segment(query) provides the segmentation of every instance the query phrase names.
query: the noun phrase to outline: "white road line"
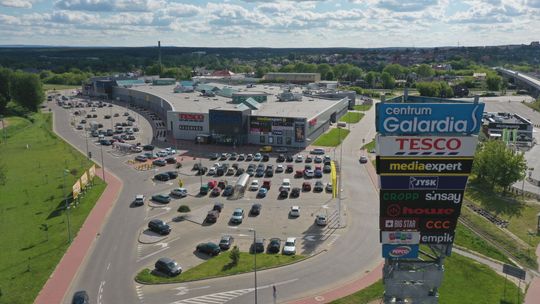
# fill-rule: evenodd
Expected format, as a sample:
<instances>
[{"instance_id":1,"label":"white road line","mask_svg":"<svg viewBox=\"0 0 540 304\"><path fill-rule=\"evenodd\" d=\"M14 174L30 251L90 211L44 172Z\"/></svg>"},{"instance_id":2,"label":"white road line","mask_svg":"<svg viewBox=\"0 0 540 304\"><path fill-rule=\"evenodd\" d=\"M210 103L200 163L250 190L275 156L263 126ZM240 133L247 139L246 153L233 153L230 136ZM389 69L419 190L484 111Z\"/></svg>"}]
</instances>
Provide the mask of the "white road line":
<instances>
[{"instance_id":1,"label":"white road line","mask_svg":"<svg viewBox=\"0 0 540 304\"><path fill-rule=\"evenodd\" d=\"M101 301L103 293L103 289L105 284L105 281L101 281L98 292L98 299L97 303L99 304L103 303Z\"/></svg>"},{"instance_id":2,"label":"white road line","mask_svg":"<svg viewBox=\"0 0 540 304\"><path fill-rule=\"evenodd\" d=\"M107 266L107 270L109 270L111 263L109 262Z\"/></svg>"},{"instance_id":3,"label":"white road line","mask_svg":"<svg viewBox=\"0 0 540 304\"><path fill-rule=\"evenodd\" d=\"M163 248L162 248L152 253L138 259L137 262L139 262L152 256L168 249L170 247L165 247Z\"/></svg>"}]
</instances>

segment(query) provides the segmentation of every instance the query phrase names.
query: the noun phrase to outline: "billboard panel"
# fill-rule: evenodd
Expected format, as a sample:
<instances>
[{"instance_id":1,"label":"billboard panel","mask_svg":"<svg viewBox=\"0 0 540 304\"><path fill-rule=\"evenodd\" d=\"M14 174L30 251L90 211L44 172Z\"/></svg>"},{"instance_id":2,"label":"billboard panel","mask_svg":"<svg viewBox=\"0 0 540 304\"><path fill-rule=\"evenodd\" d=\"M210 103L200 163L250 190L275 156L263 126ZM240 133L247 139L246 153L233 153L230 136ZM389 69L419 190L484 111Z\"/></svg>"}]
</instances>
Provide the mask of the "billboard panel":
<instances>
[{"instance_id":1,"label":"billboard panel","mask_svg":"<svg viewBox=\"0 0 540 304\"><path fill-rule=\"evenodd\" d=\"M380 221L380 230L385 231L419 231L423 234L453 232L457 224L458 219L457 217L451 218L441 218L427 217L420 215L413 217L399 216L401 217L385 217L381 214Z\"/></svg>"},{"instance_id":2,"label":"billboard panel","mask_svg":"<svg viewBox=\"0 0 540 304\"><path fill-rule=\"evenodd\" d=\"M88 182L87 172L84 172L81 177L80 180L82 188L85 188Z\"/></svg>"},{"instance_id":3,"label":"billboard panel","mask_svg":"<svg viewBox=\"0 0 540 304\"><path fill-rule=\"evenodd\" d=\"M90 181L91 180L94 178L95 174L95 164L91 166L88 171Z\"/></svg>"},{"instance_id":4,"label":"billboard panel","mask_svg":"<svg viewBox=\"0 0 540 304\"><path fill-rule=\"evenodd\" d=\"M75 200L79 195L81 191L81 186L79 181L78 179L72 187L72 191L73 197Z\"/></svg>"},{"instance_id":5,"label":"billboard panel","mask_svg":"<svg viewBox=\"0 0 540 304\"><path fill-rule=\"evenodd\" d=\"M415 244L402 245L382 244L382 254L384 258L401 258L414 259L418 257L419 249L419 245Z\"/></svg>"},{"instance_id":6,"label":"billboard panel","mask_svg":"<svg viewBox=\"0 0 540 304\"><path fill-rule=\"evenodd\" d=\"M425 157L381 157L377 156L376 167L378 175L413 175L432 176L455 175L468 176L472 169L473 161L473 157L465 158L447 158Z\"/></svg>"},{"instance_id":7,"label":"billboard panel","mask_svg":"<svg viewBox=\"0 0 540 304\"><path fill-rule=\"evenodd\" d=\"M386 244L419 244L420 240L420 232L414 231L381 231L380 239L381 243Z\"/></svg>"},{"instance_id":8,"label":"billboard panel","mask_svg":"<svg viewBox=\"0 0 540 304\"><path fill-rule=\"evenodd\" d=\"M459 137L455 136L385 136L377 135L376 140L376 148L378 156L427 156L436 157L451 156L460 157L474 156L478 140L478 136L463 136Z\"/></svg>"},{"instance_id":9,"label":"billboard panel","mask_svg":"<svg viewBox=\"0 0 540 304\"><path fill-rule=\"evenodd\" d=\"M376 131L384 135L410 135L433 134L443 135L444 134L465 134L478 133L482 124L482 116L484 108L484 103L378 103L376 106Z\"/></svg>"},{"instance_id":10,"label":"billboard panel","mask_svg":"<svg viewBox=\"0 0 540 304\"><path fill-rule=\"evenodd\" d=\"M461 204L455 204L452 202L441 202L434 204L431 202L391 202L385 202L381 201L380 206L380 216L385 217L423 217L448 218L455 218L459 216L461 208Z\"/></svg>"},{"instance_id":11,"label":"billboard panel","mask_svg":"<svg viewBox=\"0 0 540 304\"><path fill-rule=\"evenodd\" d=\"M305 124L303 123L297 123L299 122L295 123L295 142L304 142L305 140Z\"/></svg>"},{"instance_id":12,"label":"billboard panel","mask_svg":"<svg viewBox=\"0 0 540 304\"><path fill-rule=\"evenodd\" d=\"M450 244L454 242L454 238L455 234L453 231L443 232L431 232L423 231L425 232L421 232L420 243L421 244Z\"/></svg>"},{"instance_id":13,"label":"billboard panel","mask_svg":"<svg viewBox=\"0 0 540 304\"><path fill-rule=\"evenodd\" d=\"M406 202L419 203L428 202L434 205L438 205L439 202L445 203L448 202L455 204L461 204L463 200L464 194L464 190L385 190L381 189L379 194L381 203L389 203Z\"/></svg>"},{"instance_id":14,"label":"billboard panel","mask_svg":"<svg viewBox=\"0 0 540 304\"><path fill-rule=\"evenodd\" d=\"M406 190L413 190L417 189L428 190L446 189L453 190L460 190L465 189L468 177L466 176L380 176L380 188L383 189Z\"/></svg>"},{"instance_id":15,"label":"billboard panel","mask_svg":"<svg viewBox=\"0 0 540 304\"><path fill-rule=\"evenodd\" d=\"M385 218L381 216L380 219L380 229L383 230L389 231L400 230L417 230L419 226L420 222L419 218Z\"/></svg>"}]
</instances>

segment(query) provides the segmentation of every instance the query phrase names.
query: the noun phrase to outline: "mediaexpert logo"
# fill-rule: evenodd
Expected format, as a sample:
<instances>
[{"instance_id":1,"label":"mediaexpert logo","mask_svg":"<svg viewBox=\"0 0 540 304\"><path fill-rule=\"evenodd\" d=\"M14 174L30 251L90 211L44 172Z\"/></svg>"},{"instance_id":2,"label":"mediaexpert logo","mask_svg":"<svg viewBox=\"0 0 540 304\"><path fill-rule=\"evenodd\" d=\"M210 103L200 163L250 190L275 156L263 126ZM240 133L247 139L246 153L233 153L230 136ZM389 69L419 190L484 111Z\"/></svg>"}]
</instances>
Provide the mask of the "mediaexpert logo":
<instances>
[{"instance_id":1,"label":"mediaexpert logo","mask_svg":"<svg viewBox=\"0 0 540 304\"><path fill-rule=\"evenodd\" d=\"M426 157L416 157L412 158L408 157L377 157L376 169L378 174L383 175L420 175L424 176L439 175L459 175L466 176L472 171L473 157L463 158L448 158Z\"/></svg>"}]
</instances>

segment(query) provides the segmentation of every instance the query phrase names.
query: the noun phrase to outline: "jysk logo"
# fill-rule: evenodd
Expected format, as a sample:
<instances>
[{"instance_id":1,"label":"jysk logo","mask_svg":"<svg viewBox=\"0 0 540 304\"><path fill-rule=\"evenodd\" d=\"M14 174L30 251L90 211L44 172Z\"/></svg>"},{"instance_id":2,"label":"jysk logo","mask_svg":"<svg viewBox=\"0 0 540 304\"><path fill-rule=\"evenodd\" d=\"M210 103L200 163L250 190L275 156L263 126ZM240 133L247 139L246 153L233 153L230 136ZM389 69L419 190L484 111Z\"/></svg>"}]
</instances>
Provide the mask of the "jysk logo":
<instances>
[{"instance_id":1,"label":"jysk logo","mask_svg":"<svg viewBox=\"0 0 540 304\"><path fill-rule=\"evenodd\" d=\"M409 178L409 189L437 189L439 180L439 177L416 177L412 176L410 177Z\"/></svg>"},{"instance_id":2,"label":"jysk logo","mask_svg":"<svg viewBox=\"0 0 540 304\"><path fill-rule=\"evenodd\" d=\"M391 176L385 175L380 177L380 189L387 190L438 190L461 190L465 189L468 177L466 176L400 176Z\"/></svg>"},{"instance_id":3,"label":"jysk logo","mask_svg":"<svg viewBox=\"0 0 540 304\"><path fill-rule=\"evenodd\" d=\"M407 135L430 134L465 134L478 133L481 125L484 103L380 103L376 105L376 131L384 135Z\"/></svg>"}]
</instances>

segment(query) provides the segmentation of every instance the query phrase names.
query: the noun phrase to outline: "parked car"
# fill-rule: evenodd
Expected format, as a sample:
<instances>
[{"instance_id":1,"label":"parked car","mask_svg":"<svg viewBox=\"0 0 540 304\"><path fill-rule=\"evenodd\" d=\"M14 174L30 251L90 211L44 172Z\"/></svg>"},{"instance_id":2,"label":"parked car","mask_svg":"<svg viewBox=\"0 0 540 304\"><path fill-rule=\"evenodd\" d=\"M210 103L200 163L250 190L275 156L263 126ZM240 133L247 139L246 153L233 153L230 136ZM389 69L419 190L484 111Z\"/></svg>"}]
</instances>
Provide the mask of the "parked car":
<instances>
[{"instance_id":1,"label":"parked car","mask_svg":"<svg viewBox=\"0 0 540 304\"><path fill-rule=\"evenodd\" d=\"M169 225L168 225L163 221L159 219L153 219L148 223L148 227L150 231L152 231L161 235L167 235L170 233L171 229Z\"/></svg>"},{"instance_id":2,"label":"parked car","mask_svg":"<svg viewBox=\"0 0 540 304\"><path fill-rule=\"evenodd\" d=\"M234 189L232 185L227 185L223 191L222 195L226 197L230 196L234 193Z\"/></svg>"},{"instance_id":3,"label":"parked car","mask_svg":"<svg viewBox=\"0 0 540 304\"><path fill-rule=\"evenodd\" d=\"M240 161L244 161L246 157L245 158L245 154L241 153L240 155L239 153L237 160Z\"/></svg>"},{"instance_id":4,"label":"parked car","mask_svg":"<svg viewBox=\"0 0 540 304\"><path fill-rule=\"evenodd\" d=\"M257 191L259 188L259 181L257 180L253 180L250 185L249 188L249 190L253 191Z\"/></svg>"},{"instance_id":5,"label":"parked car","mask_svg":"<svg viewBox=\"0 0 540 304\"><path fill-rule=\"evenodd\" d=\"M368 158L365 156L361 156L359 160L359 162L363 164L363 163L367 163L368 162Z\"/></svg>"},{"instance_id":6,"label":"parked car","mask_svg":"<svg viewBox=\"0 0 540 304\"><path fill-rule=\"evenodd\" d=\"M294 169L293 165L287 165L286 170L285 168L285 173L291 173L295 170Z\"/></svg>"},{"instance_id":7,"label":"parked car","mask_svg":"<svg viewBox=\"0 0 540 304\"><path fill-rule=\"evenodd\" d=\"M316 216L315 223L319 226L326 226L327 224L327 220L326 215L324 215L320 214Z\"/></svg>"},{"instance_id":8,"label":"parked car","mask_svg":"<svg viewBox=\"0 0 540 304\"><path fill-rule=\"evenodd\" d=\"M144 145L143 148L143 150L148 151L153 151L155 147L152 145Z\"/></svg>"},{"instance_id":9,"label":"parked car","mask_svg":"<svg viewBox=\"0 0 540 304\"><path fill-rule=\"evenodd\" d=\"M210 190L211 189L208 184L203 184L200 188L199 194L204 196L204 195L208 194L208 193Z\"/></svg>"},{"instance_id":10,"label":"parked car","mask_svg":"<svg viewBox=\"0 0 540 304\"><path fill-rule=\"evenodd\" d=\"M157 159L153 161L152 164L156 166L165 166L167 164L165 160L161 159Z\"/></svg>"},{"instance_id":11,"label":"parked car","mask_svg":"<svg viewBox=\"0 0 540 304\"><path fill-rule=\"evenodd\" d=\"M296 252L296 238L292 237L288 237L290 238L287 238L283 247L283 254L286 255L294 255Z\"/></svg>"},{"instance_id":12,"label":"parked car","mask_svg":"<svg viewBox=\"0 0 540 304\"><path fill-rule=\"evenodd\" d=\"M268 154L263 154L262 157L262 161L265 162L269 161L270 157Z\"/></svg>"},{"instance_id":13,"label":"parked car","mask_svg":"<svg viewBox=\"0 0 540 304\"><path fill-rule=\"evenodd\" d=\"M234 224L241 224L243 220L244 216L244 210L240 208L236 208L233 212L232 216L231 217L230 222Z\"/></svg>"},{"instance_id":14,"label":"parked car","mask_svg":"<svg viewBox=\"0 0 540 304\"><path fill-rule=\"evenodd\" d=\"M172 190L171 189L170 195L178 197L186 197L188 193L187 194L187 189L183 188L176 188Z\"/></svg>"},{"instance_id":15,"label":"parked car","mask_svg":"<svg viewBox=\"0 0 540 304\"><path fill-rule=\"evenodd\" d=\"M206 242L208 243L201 243L196 246L196 251L197 251L201 253L207 254L211 256L217 256L221 251L219 247L219 246L214 243L210 242Z\"/></svg>"},{"instance_id":16,"label":"parked car","mask_svg":"<svg viewBox=\"0 0 540 304\"><path fill-rule=\"evenodd\" d=\"M276 173L280 173L284 172L284 166L280 164L279 163L276 167L275 171Z\"/></svg>"},{"instance_id":17,"label":"parked car","mask_svg":"<svg viewBox=\"0 0 540 304\"><path fill-rule=\"evenodd\" d=\"M317 155L314 159L314 163L321 163L323 162L323 158L322 157Z\"/></svg>"},{"instance_id":18,"label":"parked car","mask_svg":"<svg viewBox=\"0 0 540 304\"><path fill-rule=\"evenodd\" d=\"M289 215L292 217L299 217L300 215L300 207L298 206L293 206L290 208Z\"/></svg>"},{"instance_id":19,"label":"parked car","mask_svg":"<svg viewBox=\"0 0 540 304\"><path fill-rule=\"evenodd\" d=\"M263 188L261 187L258 192L257 195L258 198L262 198L266 197L266 196L268 192L269 191L265 188Z\"/></svg>"},{"instance_id":20,"label":"parked car","mask_svg":"<svg viewBox=\"0 0 540 304\"><path fill-rule=\"evenodd\" d=\"M212 175L210 176L216 175L216 169L215 167L211 167L208 171L208 175Z\"/></svg>"},{"instance_id":21,"label":"parked car","mask_svg":"<svg viewBox=\"0 0 540 304\"><path fill-rule=\"evenodd\" d=\"M300 196L301 189L297 187L295 187L291 190L290 197L292 198L296 198Z\"/></svg>"},{"instance_id":22,"label":"parked car","mask_svg":"<svg viewBox=\"0 0 540 304\"><path fill-rule=\"evenodd\" d=\"M309 182L304 182L302 185L302 191L308 192L311 191L311 183Z\"/></svg>"},{"instance_id":23,"label":"parked car","mask_svg":"<svg viewBox=\"0 0 540 304\"><path fill-rule=\"evenodd\" d=\"M219 217L220 214L221 213L215 210L212 210L208 212L206 218L205 217L205 222L210 223L215 223Z\"/></svg>"},{"instance_id":24,"label":"parked car","mask_svg":"<svg viewBox=\"0 0 540 304\"><path fill-rule=\"evenodd\" d=\"M229 159L230 160L237 160L238 156L239 155L235 152L234 152L230 154Z\"/></svg>"},{"instance_id":25,"label":"parked car","mask_svg":"<svg viewBox=\"0 0 540 304\"><path fill-rule=\"evenodd\" d=\"M303 162L304 160L304 159L303 155L299 154L298 154L295 159L295 162Z\"/></svg>"},{"instance_id":26,"label":"parked car","mask_svg":"<svg viewBox=\"0 0 540 304\"><path fill-rule=\"evenodd\" d=\"M304 172L304 176L307 178L313 178L314 176L314 170L312 169L305 169Z\"/></svg>"},{"instance_id":27,"label":"parked car","mask_svg":"<svg viewBox=\"0 0 540 304\"><path fill-rule=\"evenodd\" d=\"M278 253L281 249L281 240L278 238L271 238L268 245L267 249L267 253L274 254Z\"/></svg>"},{"instance_id":28,"label":"parked car","mask_svg":"<svg viewBox=\"0 0 540 304\"><path fill-rule=\"evenodd\" d=\"M331 182L330 182L326 184L325 189L326 192L333 192L333 186Z\"/></svg>"},{"instance_id":29,"label":"parked car","mask_svg":"<svg viewBox=\"0 0 540 304\"><path fill-rule=\"evenodd\" d=\"M291 155L286 155L286 157L285 161L288 162L293 162L293 156Z\"/></svg>"},{"instance_id":30,"label":"parked car","mask_svg":"<svg viewBox=\"0 0 540 304\"><path fill-rule=\"evenodd\" d=\"M283 154L279 154L276 161L279 162L284 162L285 160L285 155Z\"/></svg>"},{"instance_id":31,"label":"parked car","mask_svg":"<svg viewBox=\"0 0 540 304\"><path fill-rule=\"evenodd\" d=\"M305 163L312 163L313 162L313 158L312 157L308 155L305 159Z\"/></svg>"},{"instance_id":32,"label":"parked car","mask_svg":"<svg viewBox=\"0 0 540 304\"><path fill-rule=\"evenodd\" d=\"M170 202L170 198L169 195L165 194L156 194L158 195L153 195L151 199L157 202L166 204Z\"/></svg>"},{"instance_id":33,"label":"parked car","mask_svg":"<svg viewBox=\"0 0 540 304\"><path fill-rule=\"evenodd\" d=\"M214 205L212 210L220 212L223 210L224 206L224 204L219 202L216 202Z\"/></svg>"},{"instance_id":34,"label":"parked car","mask_svg":"<svg viewBox=\"0 0 540 304\"><path fill-rule=\"evenodd\" d=\"M220 160L227 160L229 155L227 154L229 153L222 153L220 157Z\"/></svg>"},{"instance_id":35,"label":"parked car","mask_svg":"<svg viewBox=\"0 0 540 304\"><path fill-rule=\"evenodd\" d=\"M74 293L71 304L88 304L90 303L88 294L86 291L82 290L83 291L78 291Z\"/></svg>"},{"instance_id":36,"label":"parked car","mask_svg":"<svg viewBox=\"0 0 540 304\"><path fill-rule=\"evenodd\" d=\"M262 210L262 205L257 203L253 204L250 210L250 214L255 216L260 214L261 208Z\"/></svg>"},{"instance_id":37,"label":"parked car","mask_svg":"<svg viewBox=\"0 0 540 304\"><path fill-rule=\"evenodd\" d=\"M226 175L231 176L229 175L234 175L235 173L235 169L233 168L228 168L226 174Z\"/></svg>"},{"instance_id":38,"label":"parked car","mask_svg":"<svg viewBox=\"0 0 540 304\"><path fill-rule=\"evenodd\" d=\"M219 154L217 153L212 153L211 155L210 153L209 159L212 160L217 160L219 158Z\"/></svg>"},{"instance_id":39,"label":"parked car","mask_svg":"<svg viewBox=\"0 0 540 304\"><path fill-rule=\"evenodd\" d=\"M288 190L288 192L291 188L291 186L290 179L286 178L285 179L284 178L280 187L280 190Z\"/></svg>"},{"instance_id":40,"label":"parked car","mask_svg":"<svg viewBox=\"0 0 540 304\"><path fill-rule=\"evenodd\" d=\"M316 169L314 172L314 177L317 178L322 178L323 174L322 170L320 169Z\"/></svg>"},{"instance_id":41,"label":"parked car","mask_svg":"<svg viewBox=\"0 0 540 304\"><path fill-rule=\"evenodd\" d=\"M235 176L239 176L245 173L245 172L244 168L238 168L235 174Z\"/></svg>"},{"instance_id":42,"label":"parked car","mask_svg":"<svg viewBox=\"0 0 540 304\"><path fill-rule=\"evenodd\" d=\"M168 174L170 179L176 179L178 176L178 172L174 171L168 171L164 173Z\"/></svg>"},{"instance_id":43,"label":"parked car","mask_svg":"<svg viewBox=\"0 0 540 304\"><path fill-rule=\"evenodd\" d=\"M165 274L170 277L179 275L182 271L182 269L178 264L177 262L172 259L164 257L158 260L155 264L155 268L156 270Z\"/></svg>"},{"instance_id":44,"label":"parked car","mask_svg":"<svg viewBox=\"0 0 540 304\"><path fill-rule=\"evenodd\" d=\"M325 150L321 148L315 148L310 151L310 154L317 155L323 155L325 154Z\"/></svg>"},{"instance_id":45,"label":"parked car","mask_svg":"<svg viewBox=\"0 0 540 304\"><path fill-rule=\"evenodd\" d=\"M134 206L140 206L144 205L144 199L145 199L144 195L140 194L139 194L137 195L136 195L134 200L133 203Z\"/></svg>"},{"instance_id":46,"label":"parked car","mask_svg":"<svg viewBox=\"0 0 540 304\"><path fill-rule=\"evenodd\" d=\"M257 238L254 243L251 244L250 251L252 253L263 253L265 249L264 239L262 238Z\"/></svg>"},{"instance_id":47,"label":"parked car","mask_svg":"<svg viewBox=\"0 0 540 304\"><path fill-rule=\"evenodd\" d=\"M230 248L234 241L234 239L232 236L228 235L223 235L220 240L219 244L219 248L224 251L230 249Z\"/></svg>"},{"instance_id":48,"label":"parked car","mask_svg":"<svg viewBox=\"0 0 540 304\"><path fill-rule=\"evenodd\" d=\"M170 176L166 173L159 173L154 176L154 180L163 181L168 181L170 180Z\"/></svg>"},{"instance_id":49,"label":"parked car","mask_svg":"<svg viewBox=\"0 0 540 304\"><path fill-rule=\"evenodd\" d=\"M278 197L281 199L285 199L288 198L289 194L289 191L285 190L280 190L280 193Z\"/></svg>"},{"instance_id":50,"label":"parked car","mask_svg":"<svg viewBox=\"0 0 540 304\"><path fill-rule=\"evenodd\" d=\"M254 157L252 154L247 154L246 159L244 160L248 161L252 161Z\"/></svg>"},{"instance_id":51,"label":"parked car","mask_svg":"<svg viewBox=\"0 0 540 304\"><path fill-rule=\"evenodd\" d=\"M256 153L253 158L254 161L261 161L262 157L261 153Z\"/></svg>"},{"instance_id":52,"label":"parked car","mask_svg":"<svg viewBox=\"0 0 540 304\"><path fill-rule=\"evenodd\" d=\"M166 163L170 164L174 164L178 162L177 161L175 157L170 157L165 159Z\"/></svg>"},{"instance_id":53,"label":"parked car","mask_svg":"<svg viewBox=\"0 0 540 304\"><path fill-rule=\"evenodd\" d=\"M210 195L216 197L214 196L219 196L221 193L221 188L217 187L216 187L212 189Z\"/></svg>"},{"instance_id":54,"label":"parked car","mask_svg":"<svg viewBox=\"0 0 540 304\"><path fill-rule=\"evenodd\" d=\"M224 189L228 184L226 180L220 180L217 185L218 188L223 189Z\"/></svg>"},{"instance_id":55,"label":"parked car","mask_svg":"<svg viewBox=\"0 0 540 304\"><path fill-rule=\"evenodd\" d=\"M294 178L300 178L304 177L304 171L300 170L296 170L295 173Z\"/></svg>"},{"instance_id":56,"label":"parked car","mask_svg":"<svg viewBox=\"0 0 540 304\"><path fill-rule=\"evenodd\" d=\"M317 181L314 186L313 191L316 192L322 192L324 188L324 186L322 182L321 181Z\"/></svg>"},{"instance_id":57,"label":"parked car","mask_svg":"<svg viewBox=\"0 0 540 304\"><path fill-rule=\"evenodd\" d=\"M260 187L265 188L268 190L270 190L271 186L271 181L269 180L264 180L262 186Z\"/></svg>"},{"instance_id":58,"label":"parked car","mask_svg":"<svg viewBox=\"0 0 540 304\"><path fill-rule=\"evenodd\" d=\"M147 161L147 157L143 155L139 155L135 157L135 160L141 162L145 162Z\"/></svg>"},{"instance_id":59,"label":"parked car","mask_svg":"<svg viewBox=\"0 0 540 304\"><path fill-rule=\"evenodd\" d=\"M331 173L331 166L329 165L324 165L323 170L324 173Z\"/></svg>"}]
</instances>

